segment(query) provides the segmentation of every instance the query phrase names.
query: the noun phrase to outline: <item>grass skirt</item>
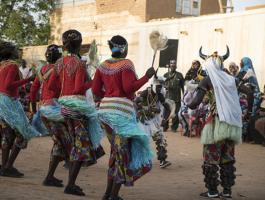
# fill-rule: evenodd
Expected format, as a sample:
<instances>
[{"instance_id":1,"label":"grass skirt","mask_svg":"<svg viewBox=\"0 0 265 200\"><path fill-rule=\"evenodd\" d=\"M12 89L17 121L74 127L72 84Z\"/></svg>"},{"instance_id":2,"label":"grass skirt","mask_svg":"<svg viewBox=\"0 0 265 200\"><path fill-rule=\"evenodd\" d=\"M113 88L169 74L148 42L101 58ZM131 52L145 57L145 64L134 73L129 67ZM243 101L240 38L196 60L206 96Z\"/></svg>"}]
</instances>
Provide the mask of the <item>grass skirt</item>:
<instances>
[{"instance_id":1,"label":"grass skirt","mask_svg":"<svg viewBox=\"0 0 265 200\"><path fill-rule=\"evenodd\" d=\"M238 144L242 143L242 127L239 127L228 124L225 122L221 122L218 117L215 117L215 118L205 125L202 132L201 141L202 144L214 144L218 142L226 139L231 140L235 142L235 144Z\"/></svg>"}]
</instances>

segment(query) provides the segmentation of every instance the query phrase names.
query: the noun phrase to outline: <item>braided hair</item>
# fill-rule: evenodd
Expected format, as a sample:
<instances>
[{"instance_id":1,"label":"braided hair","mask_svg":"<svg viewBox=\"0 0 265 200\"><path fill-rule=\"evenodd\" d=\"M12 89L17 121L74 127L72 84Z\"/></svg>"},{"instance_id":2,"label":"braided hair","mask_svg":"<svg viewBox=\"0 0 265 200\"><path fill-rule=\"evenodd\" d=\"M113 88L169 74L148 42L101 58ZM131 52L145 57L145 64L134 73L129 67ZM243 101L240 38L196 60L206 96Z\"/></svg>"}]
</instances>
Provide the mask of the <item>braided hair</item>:
<instances>
[{"instance_id":1,"label":"braided hair","mask_svg":"<svg viewBox=\"0 0 265 200\"><path fill-rule=\"evenodd\" d=\"M0 41L0 61L11 59L17 59L18 57L18 52L17 48L13 43L4 41Z\"/></svg>"},{"instance_id":2,"label":"braided hair","mask_svg":"<svg viewBox=\"0 0 265 200\"><path fill-rule=\"evenodd\" d=\"M46 60L50 63L55 63L62 55L61 51L58 45L52 44L48 46L46 51L45 54Z\"/></svg>"},{"instance_id":3,"label":"braided hair","mask_svg":"<svg viewBox=\"0 0 265 200\"><path fill-rule=\"evenodd\" d=\"M128 45L127 40L123 37L119 35L115 35L117 36L113 36L108 42L109 47L112 52L112 57L117 58L125 58L127 55L128 49Z\"/></svg>"},{"instance_id":4,"label":"braided hair","mask_svg":"<svg viewBox=\"0 0 265 200\"><path fill-rule=\"evenodd\" d=\"M63 45L66 50L70 53L75 53L77 54L80 49L82 41L82 36L80 32L76 30L72 29L69 30L63 33L62 38Z\"/></svg>"}]
</instances>

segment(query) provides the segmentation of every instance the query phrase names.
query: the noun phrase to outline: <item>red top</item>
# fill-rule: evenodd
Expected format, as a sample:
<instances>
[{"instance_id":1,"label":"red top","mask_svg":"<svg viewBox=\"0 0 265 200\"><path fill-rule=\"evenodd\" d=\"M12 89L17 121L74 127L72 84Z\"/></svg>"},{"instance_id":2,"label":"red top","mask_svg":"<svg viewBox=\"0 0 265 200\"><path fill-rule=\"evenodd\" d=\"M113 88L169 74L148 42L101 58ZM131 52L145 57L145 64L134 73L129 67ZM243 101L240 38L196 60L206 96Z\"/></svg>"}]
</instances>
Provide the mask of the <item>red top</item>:
<instances>
[{"instance_id":1,"label":"red top","mask_svg":"<svg viewBox=\"0 0 265 200\"><path fill-rule=\"evenodd\" d=\"M31 81L29 80L31 79L21 79L20 76L19 66L13 61L4 61L0 63L0 92L12 97L17 97L19 96L18 89L21 86Z\"/></svg>"},{"instance_id":2,"label":"red top","mask_svg":"<svg viewBox=\"0 0 265 200\"><path fill-rule=\"evenodd\" d=\"M49 89L48 86L48 81L53 70L54 66L53 64L48 64L44 66L43 66L34 81L31 87L30 92L30 101L32 102L36 102L36 99L37 93L41 87L41 95L40 100L48 100L53 98L57 98L59 97L59 93ZM54 84L58 84L58 81L54 83Z\"/></svg>"},{"instance_id":3,"label":"red top","mask_svg":"<svg viewBox=\"0 0 265 200\"><path fill-rule=\"evenodd\" d=\"M131 100L133 100L135 96L135 92L141 88L144 84L148 82L149 79L146 75L139 79L138 80L134 68L133 64L129 59L124 59L114 60L110 59L102 63L97 70L95 75L93 81L92 89L94 94L99 97L125 97Z\"/></svg>"},{"instance_id":4,"label":"red top","mask_svg":"<svg viewBox=\"0 0 265 200\"><path fill-rule=\"evenodd\" d=\"M60 96L79 95L85 95L86 90L90 88L92 85L92 81L88 81L88 75L85 66L78 57L77 57L73 55L69 56L66 56L58 60L55 65L55 70L53 71L49 80L49 89L60 93Z\"/></svg>"}]
</instances>

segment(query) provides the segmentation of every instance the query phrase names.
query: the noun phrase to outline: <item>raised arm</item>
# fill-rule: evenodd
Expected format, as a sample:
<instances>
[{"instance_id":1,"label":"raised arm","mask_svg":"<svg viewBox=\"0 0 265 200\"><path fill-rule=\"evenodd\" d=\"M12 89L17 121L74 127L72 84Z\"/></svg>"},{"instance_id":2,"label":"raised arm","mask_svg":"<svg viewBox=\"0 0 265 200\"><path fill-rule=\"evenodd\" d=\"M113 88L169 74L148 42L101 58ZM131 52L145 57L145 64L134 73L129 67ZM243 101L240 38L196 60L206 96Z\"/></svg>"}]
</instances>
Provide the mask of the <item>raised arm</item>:
<instances>
[{"instance_id":1,"label":"raised arm","mask_svg":"<svg viewBox=\"0 0 265 200\"><path fill-rule=\"evenodd\" d=\"M127 69L122 72L122 83L124 91L128 94L133 93L140 89L144 84L148 82L149 78L145 75L141 78L137 80L137 78L134 71L130 70L131 69Z\"/></svg>"}]
</instances>

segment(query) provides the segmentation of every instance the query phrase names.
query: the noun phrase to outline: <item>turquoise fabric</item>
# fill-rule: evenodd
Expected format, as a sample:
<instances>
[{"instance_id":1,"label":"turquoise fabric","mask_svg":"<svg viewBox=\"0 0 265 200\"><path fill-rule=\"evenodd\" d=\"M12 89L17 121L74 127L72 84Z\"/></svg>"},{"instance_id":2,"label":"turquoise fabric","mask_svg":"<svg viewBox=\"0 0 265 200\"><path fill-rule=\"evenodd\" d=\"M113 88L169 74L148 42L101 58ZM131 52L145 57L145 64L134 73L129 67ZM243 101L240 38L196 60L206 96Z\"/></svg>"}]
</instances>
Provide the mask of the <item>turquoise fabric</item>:
<instances>
[{"instance_id":1,"label":"turquoise fabric","mask_svg":"<svg viewBox=\"0 0 265 200\"><path fill-rule=\"evenodd\" d=\"M129 167L131 169L137 169L145 165L150 164L153 157L153 154L151 150L149 142L149 137L144 131L138 124L136 120L136 116L134 115L130 117L123 115L118 112L111 111L109 112L105 110L99 110L99 120L111 127L114 132L114 134L117 134L123 137L130 138L131 140L131 155Z\"/></svg>"},{"instance_id":2,"label":"turquoise fabric","mask_svg":"<svg viewBox=\"0 0 265 200\"><path fill-rule=\"evenodd\" d=\"M25 138L23 139L29 140L34 137L42 135L29 123L29 121L25 113L21 104L18 99L10 97L4 94L0 93L0 119L5 121L11 128L16 130Z\"/></svg>"},{"instance_id":3,"label":"turquoise fabric","mask_svg":"<svg viewBox=\"0 0 265 200\"><path fill-rule=\"evenodd\" d=\"M57 103L54 104L56 105L49 105L41 106L39 110L41 114L42 115L46 118L51 121L60 122L64 121L64 117L61 114L61 105Z\"/></svg>"},{"instance_id":4,"label":"turquoise fabric","mask_svg":"<svg viewBox=\"0 0 265 200\"><path fill-rule=\"evenodd\" d=\"M42 135L46 135L50 133L42 121L41 116L43 116L47 119L54 122L62 122L64 121L64 117L61 114L61 105L55 100L54 99L51 105L45 105L41 106L37 113L35 113L32 120L32 124L36 130L38 130Z\"/></svg>"},{"instance_id":5,"label":"turquoise fabric","mask_svg":"<svg viewBox=\"0 0 265 200\"><path fill-rule=\"evenodd\" d=\"M94 105L90 104L86 101L85 97L80 98L80 96L63 96L65 97L60 97L58 100L59 103L71 110L76 111L85 116L86 116L88 133L93 146L93 149L97 149L100 145L100 143L105 134L102 128L98 119L98 112L95 107Z\"/></svg>"},{"instance_id":6,"label":"turquoise fabric","mask_svg":"<svg viewBox=\"0 0 265 200\"><path fill-rule=\"evenodd\" d=\"M42 136L50 134L49 133L49 131L48 130L42 121L41 116L41 114L39 110L38 112L33 115L33 118L31 123L34 128L40 133L41 133Z\"/></svg>"}]
</instances>

